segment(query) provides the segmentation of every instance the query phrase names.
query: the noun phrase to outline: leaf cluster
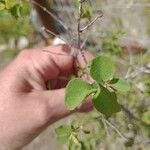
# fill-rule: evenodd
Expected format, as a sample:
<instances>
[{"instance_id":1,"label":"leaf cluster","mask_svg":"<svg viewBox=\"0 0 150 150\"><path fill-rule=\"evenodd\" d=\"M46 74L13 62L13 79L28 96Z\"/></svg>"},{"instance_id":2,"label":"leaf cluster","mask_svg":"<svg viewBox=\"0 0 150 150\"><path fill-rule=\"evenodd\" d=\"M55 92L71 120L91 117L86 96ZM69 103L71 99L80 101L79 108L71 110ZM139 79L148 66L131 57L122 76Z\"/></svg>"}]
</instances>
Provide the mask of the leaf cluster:
<instances>
[{"instance_id":1,"label":"leaf cluster","mask_svg":"<svg viewBox=\"0 0 150 150\"><path fill-rule=\"evenodd\" d=\"M57 140L59 144L68 144L70 149L71 149L72 146L75 145L80 147L81 145L81 144L78 138L78 134L77 130L79 130L79 127L75 127L74 125L61 125L61 126L55 129L55 132L57 136Z\"/></svg>"},{"instance_id":2,"label":"leaf cluster","mask_svg":"<svg viewBox=\"0 0 150 150\"><path fill-rule=\"evenodd\" d=\"M0 0L0 11L5 10L9 12L10 13L12 13L10 14L16 18L16 19L21 16L22 5L22 1L20 0L15 1L17 0Z\"/></svg>"},{"instance_id":3,"label":"leaf cluster","mask_svg":"<svg viewBox=\"0 0 150 150\"><path fill-rule=\"evenodd\" d=\"M76 78L70 81L67 86L66 90L65 103L67 107L69 110L73 110L77 107L81 105L89 95L92 97L93 102L94 106L98 111L107 116L111 116L111 115L120 111L121 107L117 100L117 93L119 92L123 93L129 91L130 87L129 83L125 80L117 78L114 78L115 70L115 63L109 58L105 56L99 56L95 58L90 62L90 68L89 73L92 78L93 78L94 82L91 84L88 83L79 78Z\"/></svg>"},{"instance_id":4,"label":"leaf cluster","mask_svg":"<svg viewBox=\"0 0 150 150\"><path fill-rule=\"evenodd\" d=\"M89 19L89 21L92 17L92 12L93 14L91 6L89 2L90 1L84 1L82 4L82 10L81 19ZM80 0L74 0L74 2L75 6L79 9L79 4L80 6L79 2L80 4ZM79 11L80 11L81 10L79 10Z\"/></svg>"}]
</instances>

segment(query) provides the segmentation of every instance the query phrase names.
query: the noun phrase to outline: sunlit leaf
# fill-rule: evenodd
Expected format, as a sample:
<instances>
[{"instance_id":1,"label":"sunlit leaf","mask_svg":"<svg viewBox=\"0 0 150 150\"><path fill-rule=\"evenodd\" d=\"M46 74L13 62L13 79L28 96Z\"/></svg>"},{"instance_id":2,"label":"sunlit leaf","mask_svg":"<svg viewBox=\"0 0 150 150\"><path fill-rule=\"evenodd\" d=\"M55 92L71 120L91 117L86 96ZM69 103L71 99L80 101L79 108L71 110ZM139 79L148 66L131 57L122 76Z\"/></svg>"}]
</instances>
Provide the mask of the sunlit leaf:
<instances>
[{"instance_id":1,"label":"sunlit leaf","mask_svg":"<svg viewBox=\"0 0 150 150\"><path fill-rule=\"evenodd\" d=\"M92 93L96 92L96 89L93 88L93 86L80 79L77 78L72 80L68 83L66 90L65 101L65 103L68 109L72 110L76 108L78 106L84 101L87 96L88 96Z\"/></svg>"},{"instance_id":2,"label":"sunlit leaf","mask_svg":"<svg viewBox=\"0 0 150 150\"><path fill-rule=\"evenodd\" d=\"M5 9L5 5L2 3L0 3L0 10L4 10Z\"/></svg>"},{"instance_id":3,"label":"sunlit leaf","mask_svg":"<svg viewBox=\"0 0 150 150\"><path fill-rule=\"evenodd\" d=\"M118 79L113 79L111 82L111 86L116 90L119 92L126 92L130 90L130 85L126 80Z\"/></svg>"},{"instance_id":4,"label":"sunlit leaf","mask_svg":"<svg viewBox=\"0 0 150 150\"><path fill-rule=\"evenodd\" d=\"M6 9L10 9L15 5L16 1L14 0L5 0L5 3Z\"/></svg>"},{"instance_id":5,"label":"sunlit leaf","mask_svg":"<svg viewBox=\"0 0 150 150\"><path fill-rule=\"evenodd\" d=\"M99 56L94 59L93 60L91 64L90 74L92 78L98 82L100 82L110 80L113 78L115 71L115 65L113 61L109 58L104 56Z\"/></svg>"}]
</instances>

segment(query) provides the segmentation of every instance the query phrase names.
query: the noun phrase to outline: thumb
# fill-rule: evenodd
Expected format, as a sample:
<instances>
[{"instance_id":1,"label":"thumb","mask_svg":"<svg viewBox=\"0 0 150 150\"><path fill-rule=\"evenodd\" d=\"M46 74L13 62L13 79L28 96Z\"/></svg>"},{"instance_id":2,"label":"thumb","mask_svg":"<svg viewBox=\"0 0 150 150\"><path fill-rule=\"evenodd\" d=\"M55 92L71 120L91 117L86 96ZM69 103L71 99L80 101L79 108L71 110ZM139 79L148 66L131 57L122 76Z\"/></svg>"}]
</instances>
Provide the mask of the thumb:
<instances>
[{"instance_id":1,"label":"thumb","mask_svg":"<svg viewBox=\"0 0 150 150\"><path fill-rule=\"evenodd\" d=\"M40 110L40 115L41 116L35 115L39 118L40 117L44 124L48 124L48 125L53 123L69 115L70 115L75 112L88 112L92 110L93 109L93 105L90 97L88 97L86 101L80 106L76 109L72 111L68 110L66 106L65 105L65 99L64 101L65 93L65 89L57 89L59 90L42 91L35 92L34 97L35 100L38 100L39 105L38 108L38 113Z\"/></svg>"},{"instance_id":2,"label":"thumb","mask_svg":"<svg viewBox=\"0 0 150 150\"><path fill-rule=\"evenodd\" d=\"M57 89L59 90L41 91L35 91L33 95L32 94L32 98L35 102L36 100L35 104L38 100L39 107L38 105L38 114L36 115L38 118L40 117L44 124L51 124L59 120L60 119L65 117L73 113L75 111L69 111L65 106L64 98L65 96L65 89ZM40 115L39 117L38 115L40 111ZM34 98L33 97L34 94Z\"/></svg>"}]
</instances>

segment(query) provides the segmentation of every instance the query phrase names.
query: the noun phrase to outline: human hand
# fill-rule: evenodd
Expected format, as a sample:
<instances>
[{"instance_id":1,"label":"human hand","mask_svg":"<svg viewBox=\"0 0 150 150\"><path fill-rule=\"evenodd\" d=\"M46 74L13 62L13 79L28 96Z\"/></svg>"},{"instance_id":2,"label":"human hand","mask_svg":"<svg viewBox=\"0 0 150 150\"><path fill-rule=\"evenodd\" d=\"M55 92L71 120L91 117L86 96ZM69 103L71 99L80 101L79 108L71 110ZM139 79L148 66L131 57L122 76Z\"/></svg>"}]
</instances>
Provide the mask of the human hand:
<instances>
[{"instance_id":1,"label":"human hand","mask_svg":"<svg viewBox=\"0 0 150 150\"><path fill-rule=\"evenodd\" d=\"M15 150L21 148L30 142L39 134L49 125L62 118L73 113L66 109L64 104L64 100L65 90L66 81L59 79L66 79L70 74L75 73L75 62L73 56L69 55L69 48L65 45L61 45L57 46L54 46L41 49L30 50L26 50L22 51L14 61L4 70L0 74L0 149L5 150ZM81 108L75 111L88 111L92 108L91 101L87 101ZM51 82L51 87L54 89L47 90L46 86L46 82L50 80ZM78 60L82 62L80 56L79 56Z\"/></svg>"}]
</instances>

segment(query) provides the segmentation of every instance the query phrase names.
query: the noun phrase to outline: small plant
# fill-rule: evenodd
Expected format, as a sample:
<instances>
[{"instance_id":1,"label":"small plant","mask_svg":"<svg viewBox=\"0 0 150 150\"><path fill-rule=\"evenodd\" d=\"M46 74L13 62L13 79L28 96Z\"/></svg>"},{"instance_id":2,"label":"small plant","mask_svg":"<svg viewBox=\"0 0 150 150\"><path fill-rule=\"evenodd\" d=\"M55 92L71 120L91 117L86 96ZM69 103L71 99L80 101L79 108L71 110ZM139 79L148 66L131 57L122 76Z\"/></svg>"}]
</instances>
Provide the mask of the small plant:
<instances>
[{"instance_id":1,"label":"small plant","mask_svg":"<svg viewBox=\"0 0 150 150\"><path fill-rule=\"evenodd\" d=\"M87 83L79 78L74 79L69 82L67 86L66 92L65 103L68 109L72 110L79 106L89 95L91 95L93 100L94 107L100 112L107 116L111 116L114 113L118 112L122 109L121 108L117 101L117 93L120 92L127 92L130 88L130 87L129 83L125 80L120 79L118 78L114 78L115 70L115 65L113 61L109 58L104 56L99 56L95 58L94 58L91 62L89 74L93 79L94 80L92 84Z\"/></svg>"},{"instance_id":2,"label":"small plant","mask_svg":"<svg viewBox=\"0 0 150 150\"><path fill-rule=\"evenodd\" d=\"M85 101L88 96L91 96L93 104L97 111L105 117L109 117L115 113L121 111L121 105L118 103L117 98L118 93L123 92L123 93L129 91L130 87L129 83L125 80L115 77L115 63L109 58L105 56L100 56L96 57L90 62L86 59L81 41L81 34L95 24L95 22L103 16L102 12L92 20L92 10L87 0L77 0L75 1L78 11L76 38L75 38L77 45L77 49L70 43L60 35L57 35L51 31L45 28L43 28L46 32L51 34L63 40L67 44L68 44L71 50L77 50L77 55L74 56L76 61L78 53L81 55L83 60L85 64L85 68L81 68L81 66L79 63L79 68L80 75L76 78L70 80L66 88L65 103L66 107L71 111L75 109L81 105ZM88 130L83 130L80 125L75 125L73 122L69 125L61 126L56 129L57 138L60 143L64 144L68 144L68 148L71 150L76 149L85 149L85 142L82 141L80 137L80 129L84 134L88 134L91 132ZM63 23L55 16L44 7L35 1L31 0L31 3L39 7L53 18L57 22L59 22L63 27ZM90 81L86 81L82 80L82 75L85 74L90 78ZM83 27L82 23L82 19L87 20L88 24ZM64 25L65 30L67 30Z\"/></svg>"},{"instance_id":3,"label":"small plant","mask_svg":"<svg viewBox=\"0 0 150 150\"><path fill-rule=\"evenodd\" d=\"M122 143L116 148L122 149L131 147L131 149L145 149L144 146L149 148L149 139L148 141L150 122L150 112L147 101L150 92L149 87L149 76L148 72L149 68L144 67L148 64L143 61L143 65L137 62L136 68L132 68L134 61L132 54L129 59L127 58L122 58L122 49L119 43L119 39L125 34L121 31L114 32L110 30L104 31L106 36L102 39L102 49L101 54L89 62L86 58L84 53L83 46L86 40L83 37L88 29L94 25L98 19L100 19L103 15L100 11L96 12L97 16L93 19L95 10L91 8L95 1L91 4L89 0L73 0L74 4L76 8L74 13L76 17L78 11L78 17L76 21L77 27L72 34L65 24L57 15L51 13L47 8L36 1L30 0L33 5L39 7L49 15L51 15L55 21L59 22L66 29L66 33L70 33L70 40L68 41L61 35L56 34L47 29L43 28L46 32L51 34L63 40L71 48L71 55L75 50L74 60L78 61L77 55L81 55L85 65L86 66L82 68L80 64L78 64L78 75L74 78L70 80L66 88L65 103L67 109L71 111L77 108L86 101L87 96L92 100L95 110L85 115L80 114L75 115L73 120L70 120L56 129L57 140L60 144L64 144L65 149L74 150L95 150L100 148L105 149L112 149L112 145L117 145L115 141ZM19 1L9 0L0 0L0 10L9 12L16 18L20 16L22 5L24 6L24 1L18 0ZM120 75L117 76L116 70L120 71L119 73L121 74L128 69L124 78ZM149 62L149 57L145 53L142 58L147 57L147 62ZM76 48L73 46L72 41L77 45ZM88 80L84 80L84 76L88 76ZM128 80L132 84L131 89ZM96 42L100 40L97 37ZM126 68L122 67L123 64ZM6 25L2 25L6 28ZM121 63L121 69L119 68ZM145 74L144 71L148 71ZM126 93L129 91L130 89L130 93Z\"/></svg>"}]
</instances>

